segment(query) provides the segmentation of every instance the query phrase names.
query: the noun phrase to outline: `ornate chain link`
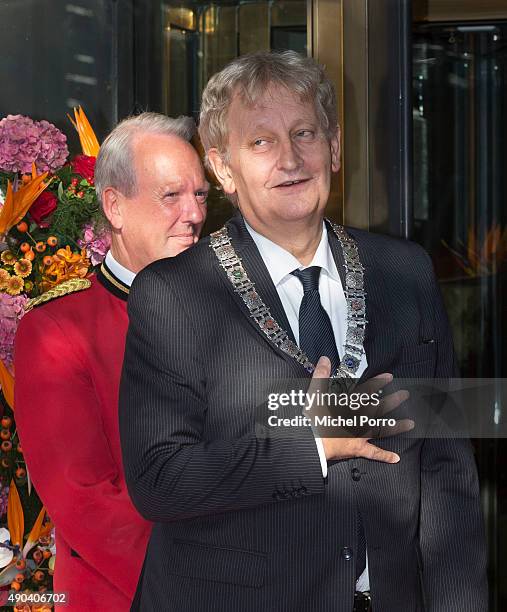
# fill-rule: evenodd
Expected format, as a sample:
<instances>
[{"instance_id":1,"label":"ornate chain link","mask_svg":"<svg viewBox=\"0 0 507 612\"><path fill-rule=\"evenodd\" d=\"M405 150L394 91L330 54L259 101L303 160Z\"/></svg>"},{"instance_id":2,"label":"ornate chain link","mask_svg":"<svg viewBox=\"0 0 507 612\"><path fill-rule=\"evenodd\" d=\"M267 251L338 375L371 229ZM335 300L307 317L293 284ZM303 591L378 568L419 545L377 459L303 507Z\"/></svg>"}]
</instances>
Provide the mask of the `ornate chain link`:
<instances>
[{"instance_id":1,"label":"ornate chain link","mask_svg":"<svg viewBox=\"0 0 507 612\"><path fill-rule=\"evenodd\" d=\"M311 374L316 368L304 352L291 340L287 333L272 316L269 308L261 298L243 265L241 258L237 255L229 237L227 227L222 228L211 234L210 246L213 250L235 291L242 299L249 311L250 315L272 343L299 363ZM353 378L360 364L361 357L364 352L363 346L366 324L366 294L364 290L364 269L359 259L359 253L355 241L342 226L329 222L340 243L344 258L346 285L344 291L347 304L347 328L343 359L332 378Z\"/></svg>"}]
</instances>

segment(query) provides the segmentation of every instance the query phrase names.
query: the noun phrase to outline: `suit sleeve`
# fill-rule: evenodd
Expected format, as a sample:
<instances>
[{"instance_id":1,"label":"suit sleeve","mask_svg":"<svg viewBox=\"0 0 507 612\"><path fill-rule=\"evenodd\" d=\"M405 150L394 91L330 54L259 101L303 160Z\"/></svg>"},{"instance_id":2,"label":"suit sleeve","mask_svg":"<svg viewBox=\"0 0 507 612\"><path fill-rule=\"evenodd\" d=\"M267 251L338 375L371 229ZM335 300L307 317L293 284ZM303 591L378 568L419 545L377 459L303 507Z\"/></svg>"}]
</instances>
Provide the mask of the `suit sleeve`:
<instances>
[{"instance_id":1,"label":"suit sleeve","mask_svg":"<svg viewBox=\"0 0 507 612\"><path fill-rule=\"evenodd\" d=\"M139 515L129 499L128 492L110 452L110 448L102 426L102 419L92 383L72 340L42 308L23 317L17 332L15 352L15 415L20 439L31 478L56 527L70 547L101 575L129 598L133 597L145 550L149 527Z\"/></svg>"},{"instance_id":2,"label":"suit sleeve","mask_svg":"<svg viewBox=\"0 0 507 612\"><path fill-rule=\"evenodd\" d=\"M197 332L175 292L157 272L149 267L137 276L129 297L129 328L120 391L120 431L126 478L133 501L141 514L150 520L161 522L208 515L266 504L323 492L325 484L314 438L308 427L299 439L258 439L253 430L236 439L222 439L204 440L202 434L207 412L206 385L214 383L205 379L202 347ZM217 354L214 358L221 360L226 370L228 354Z\"/></svg>"},{"instance_id":3,"label":"suit sleeve","mask_svg":"<svg viewBox=\"0 0 507 612\"><path fill-rule=\"evenodd\" d=\"M485 535L480 504L478 477L471 444L468 439L457 439L427 438L422 447L421 470L420 544L422 556L423 574L429 612L447 612L451 610L469 610L475 612L486 612L488 608ZM421 276L426 282L428 302L426 306L429 312L433 311L437 349L437 363L436 378L449 378L458 376L451 331L440 292L429 257L424 253L425 262Z\"/></svg>"}]
</instances>

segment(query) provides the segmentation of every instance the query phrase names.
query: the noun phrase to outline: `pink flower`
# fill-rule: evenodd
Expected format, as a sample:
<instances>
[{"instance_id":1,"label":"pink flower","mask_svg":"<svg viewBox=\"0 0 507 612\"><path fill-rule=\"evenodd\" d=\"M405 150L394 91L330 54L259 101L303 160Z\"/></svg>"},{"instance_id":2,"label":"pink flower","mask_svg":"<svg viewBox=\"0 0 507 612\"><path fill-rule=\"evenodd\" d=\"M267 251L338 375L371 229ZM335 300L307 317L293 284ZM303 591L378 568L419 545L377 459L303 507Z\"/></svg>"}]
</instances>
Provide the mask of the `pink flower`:
<instances>
[{"instance_id":1,"label":"pink flower","mask_svg":"<svg viewBox=\"0 0 507 612\"><path fill-rule=\"evenodd\" d=\"M34 122L31 118L20 115L10 115L0 120L0 169L9 172L30 173L34 161L38 172L53 172L63 166L68 156L68 151L65 135L52 124L46 121Z\"/></svg>"},{"instance_id":2,"label":"pink flower","mask_svg":"<svg viewBox=\"0 0 507 612\"><path fill-rule=\"evenodd\" d=\"M78 245L82 248L86 248L87 257L89 258L93 266L95 266L101 263L110 247L111 243L111 237L110 232L107 228L100 231L96 234L95 229L91 223L85 225L82 239L78 240Z\"/></svg>"},{"instance_id":3,"label":"pink flower","mask_svg":"<svg viewBox=\"0 0 507 612\"><path fill-rule=\"evenodd\" d=\"M57 127L45 120L38 122L40 145L40 153L35 162L39 172L51 171L53 172L62 167L65 163L69 154L66 137Z\"/></svg>"},{"instance_id":4,"label":"pink flower","mask_svg":"<svg viewBox=\"0 0 507 612\"><path fill-rule=\"evenodd\" d=\"M15 296L11 296L5 293L0 293L0 359L9 369L12 365L14 340L15 334L19 321L24 314L24 308L28 299L25 295Z\"/></svg>"},{"instance_id":5,"label":"pink flower","mask_svg":"<svg viewBox=\"0 0 507 612\"><path fill-rule=\"evenodd\" d=\"M0 121L0 168L5 171L10 172L22 172L27 173L31 171L31 164L37 157L39 148L38 137L39 132L33 120L28 117L17 115L9 115Z\"/></svg>"}]
</instances>

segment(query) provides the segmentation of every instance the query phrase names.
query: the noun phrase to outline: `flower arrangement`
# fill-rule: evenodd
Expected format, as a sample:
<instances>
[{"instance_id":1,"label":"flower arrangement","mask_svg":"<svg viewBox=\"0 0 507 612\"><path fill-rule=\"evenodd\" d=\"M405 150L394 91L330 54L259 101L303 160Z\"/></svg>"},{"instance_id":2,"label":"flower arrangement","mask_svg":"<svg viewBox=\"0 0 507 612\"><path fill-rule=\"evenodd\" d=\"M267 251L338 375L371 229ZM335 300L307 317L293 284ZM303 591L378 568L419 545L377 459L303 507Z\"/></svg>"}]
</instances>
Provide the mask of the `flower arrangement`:
<instances>
[{"instance_id":1,"label":"flower arrangement","mask_svg":"<svg viewBox=\"0 0 507 612\"><path fill-rule=\"evenodd\" d=\"M455 262L464 273L470 278L493 275L501 271L507 263L507 226L502 227L496 223L485 231L482 240L478 232L474 226L469 227L468 232L466 245L460 242L457 249L452 248L442 239L442 243L449 252Z\"/></svg>"},{"instance_id":2,"label":"flower arrangement","mask_svg":"<svg viewBox=\"0 0 507 612\"><path fill-rule=\"evenodd\" d=\"M17 115L10 115L0 120L0 410L2 407L0 436L0 587L18 590L52 590L52 574L55 556L51 522L32 488L14 423L14 396L13 348L16 329L21 318L43 294L64 283L86 278L103 259L110 244L110 236L99 208L94 185L94 170L99 144L83 111L79 108L74 110L74 119L69 117L79 135L83 153L70 160L66 136L51 123Z\"/></svg>"}]
</instances>

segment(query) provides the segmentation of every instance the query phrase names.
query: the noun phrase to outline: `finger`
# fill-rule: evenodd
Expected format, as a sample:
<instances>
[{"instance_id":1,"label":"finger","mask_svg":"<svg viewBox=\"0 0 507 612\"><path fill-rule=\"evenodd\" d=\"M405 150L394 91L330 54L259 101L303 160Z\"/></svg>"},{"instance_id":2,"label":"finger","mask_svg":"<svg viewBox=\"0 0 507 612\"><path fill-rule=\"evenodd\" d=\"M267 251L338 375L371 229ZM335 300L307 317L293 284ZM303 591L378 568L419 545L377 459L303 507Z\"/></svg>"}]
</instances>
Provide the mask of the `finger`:
<instances>
[{"instance_id":1,"label":"finger","mask_svg":"<svg viewBox=\"0 0 507 612\"><path fill-rule=\"evenodd\" d=\"M316 365L315 369L313 373L312 379L319 378L329 378L331 373L331 362L327 356L321 356Z\"/></svg>"},{"instance_id":2,"label":"finger","mask_svg":"<svg viewBox=\"0 0 507 612\"><path fill-rule=\"evenodd\" d=\"M361 408L361 413L369 417L377 418L382 417L395 409L410 397L409 391L401 390L394 393L384 396L383 397L378 404L367 404Z\"/></svg>"},{"instance_id":3,"label":"finger","mask_svg":"<svg viewBox=\"0 0 507 612\"><path fill-rule=\"evenodd\" d=\"M411 419L403 419L391 426L385 426L379 427L374 430L370 428L365 432L357 435L358 438L369 440L388 437L404 433L409 431L414 428L415 424Z\"/></svg>"},{"instance_id":4,"label":"finger","mask_svg":"<svg viewBox=\"0 0 507 612\"><path fill-rule=\"evenodd\" d=\"M411 430L415 427L414 421L410 419L402 419L393 426L381 427L376 437L381 438L388 437L396 435L405 433Z\"/></svg>"},{"instance_id":5,"label":"finger","mask_svg":"<svg viewBox=\"0 0 507 612\"><path fill-rule=\"evenodd\" d=\"M380 402L379 406L378 415L381 416L395 409L410 397L410 393L406 390L400 390L384 397Z\"/></svg>"},{"instance_id":6,"label":"finger","mask_svg":"<svg viewBox=\"0 0 507 612\"><path fill-rule=\"evenodd\" d=\"M377 392L388 384L392 382L394 376L390 373L383 373L369 379L357 387L354 391L371 394Z\"/></svg>"},{"instance_id":7,"label":"finger","mask_svg":"<svg viewBox=\"0 0 507 612\"><path fill-rule=\"evenodd\" d=\"M400 457L395 453L382 449L366 441L365 444L359 447L358 451L356 456L360 456L372 460L389 463L396 463L400 461Z\"/></svg>"},{"instance_id":8,"label":"finger","mask_svg":"<svg viewBox=\"0 0 507 612\"><path fill-rule=\"evenodd\" d=\"M312 395L316 395L318 391L326 391L329 378L331 374L331 363L328 357L322 356L317 363L311 379L310 384L307 390L308 398ZM314 403L313 405L314 409L318 406Z\"/></svg>"}]
</instances>

